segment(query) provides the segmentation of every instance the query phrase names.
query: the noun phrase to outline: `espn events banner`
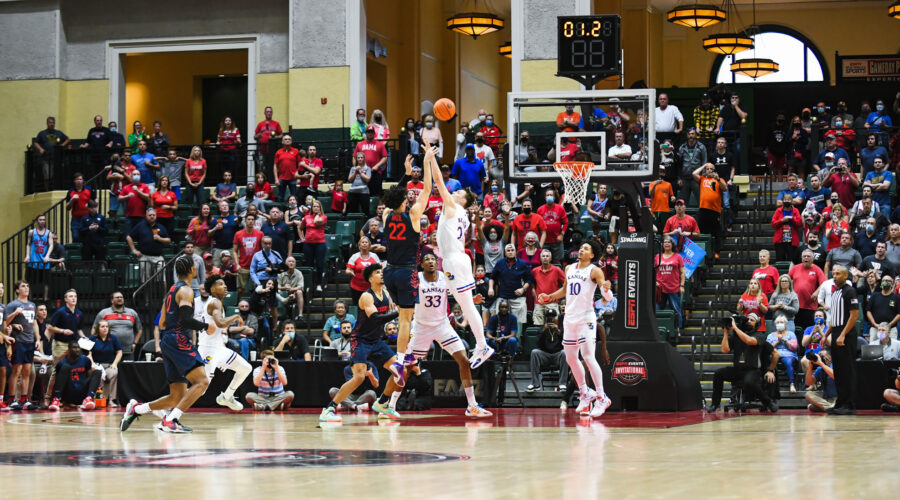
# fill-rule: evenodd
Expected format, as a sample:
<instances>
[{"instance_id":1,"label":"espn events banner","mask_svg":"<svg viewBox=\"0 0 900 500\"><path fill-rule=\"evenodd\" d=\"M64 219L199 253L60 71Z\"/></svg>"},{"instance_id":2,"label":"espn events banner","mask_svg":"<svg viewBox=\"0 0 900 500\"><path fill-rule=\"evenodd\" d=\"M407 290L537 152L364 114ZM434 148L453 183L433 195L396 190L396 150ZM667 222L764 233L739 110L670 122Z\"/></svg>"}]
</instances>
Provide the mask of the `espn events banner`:
<instances>
[{"instance_id":1,"label":"espn events banner","mask_svg":"<svg viewBox=\"0 0 900 500\"><path fill-rule=\"evenodd\" d=\"M900 81L900 55L836 56L837 79L838 83L857 82L867 82Z\"/></svg>"}]
</instances>

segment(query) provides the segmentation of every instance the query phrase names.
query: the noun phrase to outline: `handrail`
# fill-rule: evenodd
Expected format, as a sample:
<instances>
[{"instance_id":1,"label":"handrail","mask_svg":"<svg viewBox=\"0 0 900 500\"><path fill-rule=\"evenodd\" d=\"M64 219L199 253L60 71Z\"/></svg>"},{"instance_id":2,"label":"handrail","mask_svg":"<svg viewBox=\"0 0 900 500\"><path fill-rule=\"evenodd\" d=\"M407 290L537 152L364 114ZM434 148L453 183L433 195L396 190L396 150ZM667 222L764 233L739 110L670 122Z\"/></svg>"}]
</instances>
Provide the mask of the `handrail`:
<instances>
[{"instance_id":1,"label":"handrail","mask_svg":"<svg viewBox=\"0 0 900 500\"><path fill-rule=\"evenodd\" d=\"M0 258L4 264L0 281L7 284L6 290L8 294L12 292L12 283L24 277L23 270L19 264L24 262L29 252L27 237L34 225L33 220L0 243ZM43 214L47 221L47 226L57 237L56 243L61 244L71 241L71 216L66 207L66 200L62 199L38 214L35 219ZM94 190L97 194L97 199L100 213L105 213L108 202L108 191L101 186L100 180L105 177L105 170L98 173L86 181L84 185Z\"/></svg>"},{"instance_id":2,"label":"handrail","mask_svg":"<svg viewBox=\"0 0 900 500\"><path fill-rule=\"evenodd\" d=\"M145 325L154 325L155 313L160 306L169 288L169 278L172 274L175 260L182 255L185 255L183 249L171 259L163 263L162 267L139 286L132 294L132 302L135 308L142 317L142 321L147 329L152 333L152 328ZM174 279L170 281L174 284Z\"/></svg>"}]
</instances>

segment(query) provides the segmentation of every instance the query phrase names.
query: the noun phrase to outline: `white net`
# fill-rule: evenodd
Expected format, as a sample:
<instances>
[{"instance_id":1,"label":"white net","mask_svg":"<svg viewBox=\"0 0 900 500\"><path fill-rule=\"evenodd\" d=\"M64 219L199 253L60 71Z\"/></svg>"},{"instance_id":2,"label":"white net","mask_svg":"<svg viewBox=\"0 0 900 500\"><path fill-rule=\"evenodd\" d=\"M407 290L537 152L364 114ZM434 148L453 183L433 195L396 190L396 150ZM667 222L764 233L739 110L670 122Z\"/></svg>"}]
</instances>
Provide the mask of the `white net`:
<instances>
[{"instance_id":1,"label":"white net","mask_svg":"<svg viewBox=\"0 0 900 500\"><path fill-rule=\"evenodd\" d=\"M566 200L580 206L586 204L586 196L587 186L590 181L590 173L594 166L593 162L556 162L553 167L561 177L565 188Z\"/></svg>"}]
</instances>

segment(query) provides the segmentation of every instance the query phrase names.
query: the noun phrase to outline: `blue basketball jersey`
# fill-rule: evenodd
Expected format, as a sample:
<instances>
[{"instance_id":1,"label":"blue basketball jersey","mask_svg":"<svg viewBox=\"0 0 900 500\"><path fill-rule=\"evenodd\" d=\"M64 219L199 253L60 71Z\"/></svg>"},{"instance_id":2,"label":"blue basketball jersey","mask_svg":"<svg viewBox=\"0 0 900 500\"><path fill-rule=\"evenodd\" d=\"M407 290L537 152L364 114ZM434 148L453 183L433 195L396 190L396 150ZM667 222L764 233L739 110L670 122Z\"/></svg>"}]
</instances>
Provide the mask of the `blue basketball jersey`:
<instances>
[{"instance_id":1,"label":"blue basketball jersey","mask_svg":"<svg viewBox=\"0 0 900 500\"><path fill-rule=\"evenodd\" d=\"M413 229L411 218L407 212L391 212L387 217L384 229L386 245L387 263L396 266L417 266L417 257L419 246L420 234Z\"/></svg>"}]
</instances>

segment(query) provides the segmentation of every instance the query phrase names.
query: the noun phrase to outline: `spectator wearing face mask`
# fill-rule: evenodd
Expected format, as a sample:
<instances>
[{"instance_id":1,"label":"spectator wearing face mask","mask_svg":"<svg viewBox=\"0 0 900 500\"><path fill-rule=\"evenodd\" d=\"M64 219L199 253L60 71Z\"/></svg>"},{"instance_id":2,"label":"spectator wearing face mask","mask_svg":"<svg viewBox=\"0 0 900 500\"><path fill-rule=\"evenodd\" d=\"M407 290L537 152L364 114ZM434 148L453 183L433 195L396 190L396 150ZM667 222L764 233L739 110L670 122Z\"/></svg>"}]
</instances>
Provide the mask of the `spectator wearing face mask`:
<instances>
[{"instance_id":1,"label":"spectator wearing face mask","mask_svg":"<svg viewBox=\"0 0 900 500\"><path fill-rule=\"evenodd\" d=\"M884 213L891 213L891 197L890 188L894 181L894 174L886 168L885 158L879 157L875 157L872 162L873 171L866 173L863 185L864 188L868 186L872 191L872 198L879 206L879 210Z\"/></svg>"},{"instance_id":2,"label":"spectator wearing face mask","mask_svg":"<svg viewBox=\"0 0 900 500\"><path fill-rule=\"evenodd\" d=\"M126 226L126 233L130 233L131 229L141 222L144 218L150 202L151 190L149 186L141 182L141 174L135 169L131 175L131 183L123 187L119 195L119 202L125 204L125 214L127 219Z\"/></svg>"},{"instance_id":3,"label":"spectator wearing face mask","mask_svg":"<svg viewBox=\"0 0 900 500\"><path fill-rule=\"evenodd\" d=\"M883 357L884 361L891 361L900 359L900 342L896 338L896 331L893 338L889 332L889 326L887 322L883 322L878 325L876 333L870 343L870 345L881 345L883 348Z\"/></svg>"},{"instance_id":4,"label":"spectator wearing face mask","mask_svg":"<svg viewBox=\"0 0 900 500\"><path fill-rule=\"evenodd\" d=\"M500 302L507 304L511 313L518 318L519 326L518 332L521 331L521 324L525 319L527 314L526 301L527 294L532 285L531 266L521 259L516 257L516 249L511 243L504 248L504 259L497 263L491 275L488 286L488 298L498 298L505 300L495 302L492 312L496 313Z\"/></svg>"},{"instance_id":5,"label":"spectator wearing face mask","mask_svg":"<svg viewBox=\"0 0 900 500\"><path fill-rule=\"evenodd\" d=\"M900 297L893 293L893 279L888 275L884 275L880 282L880 291L871 295L865 300L864 309L865 318L868 328L862 331L863 336L867 330L869 342L879 341L879 333L881 325L885 325L885 330L892 339L897 339L897 324L900 319Z\"/></svg>"},{"instance_id":6,"label":"spectator wearing face mask","mask_svg":"<svg viewBox=\"0 0 900 500\"><path fill-rule=\"evenodd\" d=\"M375 130L375 140L385 140L390 138L390 128L383 112L379 109L375 109L372 113L371 121L371 125Z\"/></svg>"},{"instance_id":7,"label":"spectator wearing face mask","mask_svg":"<svg viewBox=\"0 0 900 500\"><path fill-rule=\"evenodd\" d=\"M876 101L875 111L872 111L868 116L865 123L865 127L871 131L877 133L882 132L882 128L889 128L893 126L892 121L883 100L880 99Z\"/></svg>"},{"instance_id":8,"label":"spectator wearing face mask","mask_svg":"<svg viewBox=\"0 0 900 500\"><path fill-rule=\"evenodd\" d=\"M841 159L845 160L847 165L849 165L850 159L846 151L837 147L836 137L833 135L825 137L825 142L824 149L822 149L813 164L813 172L817 173L825 182L833 172L832 171L838 164Z\"/></svg>"},{"instance_id":9,"label":"spectator wearing face mask","mask_svg":"<svg viewBox=\"0 0 900 500\"><path fill-rule=\"evenodd\" d=\"M366 122L366 111L363 107L356 110L356 120L351 123L349 132L351 141L363 141L365 134L365 132L369 125Z\"/></svg>"},{"instance_id":10,"label":"spectator wearing face mask","mask_svg":"<svg viewBox=\"0 0 900 500\"><path fill-rule=\"evenodd\" d=\"M779 353L779 362L784 365L790 385L790 389L791 393L796 393L794 366L798 363L797 353L798 343L795 333L787 329L787 319L783 317L778 317L774 322L775 330L768 335L766 340Z\"/></svg>"},{"instance_id":11,"label":"spectator wearing face mask","mask_svg":"<svg viewBox=\"0 0 900 500\"><path fill-rule=\"evenodd\" d=\"M568 228L569 221L565 210L561 204L557 203L555 189L547 189L545 193L545 204L538 208L537 213L544 221L546 225L546 240L543 246L551 252L554 262L558 263L562 261L564 251L563 246L563 242L564 236Z\"/></svg>"},{"instance_id":12,"label":"spectator wearing face mask","mask_svg":"<svg viewBox=\"0 0 900 500\"><path fill-rule=\"evenodd\" d=\"M443 141L440 129L437 125L434 115L429 114L425 116L424 123L424 127L419 132L420 135L425 147L437 146L438 148L437 158L443 158Z\"/></svg>"}]
</instances>

